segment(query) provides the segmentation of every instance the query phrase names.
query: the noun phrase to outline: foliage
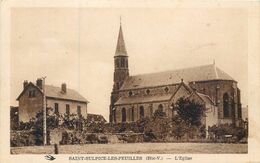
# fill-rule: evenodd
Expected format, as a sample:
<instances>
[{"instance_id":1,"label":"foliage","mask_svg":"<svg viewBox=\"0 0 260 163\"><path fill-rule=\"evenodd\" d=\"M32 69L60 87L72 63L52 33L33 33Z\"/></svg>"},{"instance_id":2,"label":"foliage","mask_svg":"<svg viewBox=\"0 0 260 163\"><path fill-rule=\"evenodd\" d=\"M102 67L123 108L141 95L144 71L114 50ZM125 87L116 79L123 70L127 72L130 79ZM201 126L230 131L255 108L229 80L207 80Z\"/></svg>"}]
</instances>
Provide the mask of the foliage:
<instances>
[{"instance_id":1,"label":"foliage","mask_svg":"<svg viewBox=\"0 0 260 163\"><path fill-rule=\"evenodd\" d=\"M11 132L10 137L11 135L10 143L11 147L22 146L29 146L38 145L37 143L36 145L35 139L36 141L36 136L31 132L33 131L29 131L28 130L24 131L19 131Z\"/></svg>"},{"instance_id":2,"label":"foliage","mask_svg":"<svg viewBox=\"0 0 260 163\"><path fill-rule=\"evenodd\" d=\"M192 100L185 98L181 97L176 103L176 108L177 112L181 119L183 119L186 123L187 124L191 126L195 126L199 127L201 124L201 120L204 113L202 105L198 103L193 100Z\"/></svg>"},{"instance_id":3,"label":"foliage","mask_svg":"<svg viewBox=\"0 0 260 163\"><path fill-rule=\"evenodd\" d=\"M177 140L182 138L184 136L188 129L188 126L184 120L178 115L176 116L172 119L173 124L174 124L172 128L172 133L174 137L176 137Z\"/></svg>"},{"instance_id":4,"label":"foliage","mask_svg":"<svg viewBox=\"0 0 260 163\"><path fill-rule=\"evenodd\" d=\"M164 112L162 108L157 108L159 109L155 110L154 115L153 113L154 118L165 117L166 117L166 113Z\"/></svg>"},{"instance_id":5,"label":"foliage","mask_svg":"<svg viewBox=\"0 0 260 163\"><path fill-rule=\"evenodd\" d=\"M224 139L226 135L232 135L232 137L236 140L234 141L239 141L243 139L243 138L247 138L247 133L246 129L245 129L241 127L235 127L231 124L222 124L218 126L215 125L209 128L209 132L213 133L216 139Z\"/></svg>"}]
</instances>

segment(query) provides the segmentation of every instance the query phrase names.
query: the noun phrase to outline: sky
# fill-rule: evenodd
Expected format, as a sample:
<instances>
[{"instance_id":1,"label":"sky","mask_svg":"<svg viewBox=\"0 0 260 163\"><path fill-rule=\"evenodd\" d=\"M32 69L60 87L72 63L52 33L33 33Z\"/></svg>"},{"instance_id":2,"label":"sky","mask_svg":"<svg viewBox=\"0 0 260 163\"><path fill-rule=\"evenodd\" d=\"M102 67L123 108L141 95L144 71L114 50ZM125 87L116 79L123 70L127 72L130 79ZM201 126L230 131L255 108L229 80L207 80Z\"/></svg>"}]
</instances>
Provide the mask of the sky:
<instances>
[{"instance_id":1,"label":"sky","mask_svg":"<svg viewBox=\"0 0 260 163\"><path fill-rule=\"evenodd\" d=\"M112 90L114 65L113 58L115 51L121 15L124 38L129 58L129 70L131 75L164 71L196 66L212 64L215 59L215 65L231 76L238 82L238 86L241 90L241 96L242 105L247 105L248 83L247 55L248 33L248 10L236 8L200 8L95 8L12 8L11 13L11 105L18 105L16 99L22 90L24 80L35 82L37 78L47 76L46 84L58 86L65 82L68 88L78 90L89 102L88 109L89 113L101 114L108 120L110 96Z\"/></svg>"}]
</instances>

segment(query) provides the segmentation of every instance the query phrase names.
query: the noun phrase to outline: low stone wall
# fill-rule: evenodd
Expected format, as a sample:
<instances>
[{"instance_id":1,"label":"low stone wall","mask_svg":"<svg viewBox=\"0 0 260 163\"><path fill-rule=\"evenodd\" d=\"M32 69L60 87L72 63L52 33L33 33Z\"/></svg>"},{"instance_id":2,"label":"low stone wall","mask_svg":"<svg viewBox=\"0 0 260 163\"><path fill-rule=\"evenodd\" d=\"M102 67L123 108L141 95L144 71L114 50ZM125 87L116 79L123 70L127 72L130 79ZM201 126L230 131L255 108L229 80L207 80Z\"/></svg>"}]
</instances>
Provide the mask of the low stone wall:
<instances>
[{"instance_id":1,"label":"low stone wall","mask_svg":"<svg viewBox=\"0 0 260 163\"><path fill-rule=\"evenodd\" d=\"M106 143L112 143L110 144L117 143L132 143L143 142L143 134L139 133L91 133L86 132L82 131L76 131L61 129L57 129L50 131L50 145L59 144L87 144Z\"/></svg>"},{"instance_id":2,"label":"low stone wall","mask_svg":"<svg viewBox=\"0 0 260 163\"><path fill-rule=\"evenodd\" d=\"M11 147L11 149L10 153L13 154L54 154L54 146L27 146L25 147Z\"/></svg>"}]
</instances>

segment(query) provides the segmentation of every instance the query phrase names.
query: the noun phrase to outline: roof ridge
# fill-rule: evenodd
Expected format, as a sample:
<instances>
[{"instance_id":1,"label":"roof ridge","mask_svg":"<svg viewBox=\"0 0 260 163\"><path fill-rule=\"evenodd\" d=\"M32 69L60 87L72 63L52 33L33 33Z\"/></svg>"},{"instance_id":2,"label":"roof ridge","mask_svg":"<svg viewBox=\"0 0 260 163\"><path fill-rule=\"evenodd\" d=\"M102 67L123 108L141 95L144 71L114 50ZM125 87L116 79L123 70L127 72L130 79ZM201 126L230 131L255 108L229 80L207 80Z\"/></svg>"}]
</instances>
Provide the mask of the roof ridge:
<instances>
[{"instance_id":1,"label":"roof ridge","mask_svg":"<svg viewBox=\"0 0 260 163\"><path fill-rule=\"evenodd\" d=\"M191 67L181 68L170 70L161 71L149 73L144 73L128 76L130 77L134 77L146 75L157 74L163 73L166 72L164 73L169 72L171 72L183 70L191 69L195 68L199 68L204 67L211 66L211 64L206 64L208 65L203 65Z\"/></svg>"},{"instance_id":2,"label":"roof ridge","mask_svg":"<svg viewBox=\"0 0 260 163\"><path fill-rule=\"evenodd\" d=\"M215 63L213 65L216 76L217 79L219 79L218 73L217 70Z\"/></svg>"}]
</instances>

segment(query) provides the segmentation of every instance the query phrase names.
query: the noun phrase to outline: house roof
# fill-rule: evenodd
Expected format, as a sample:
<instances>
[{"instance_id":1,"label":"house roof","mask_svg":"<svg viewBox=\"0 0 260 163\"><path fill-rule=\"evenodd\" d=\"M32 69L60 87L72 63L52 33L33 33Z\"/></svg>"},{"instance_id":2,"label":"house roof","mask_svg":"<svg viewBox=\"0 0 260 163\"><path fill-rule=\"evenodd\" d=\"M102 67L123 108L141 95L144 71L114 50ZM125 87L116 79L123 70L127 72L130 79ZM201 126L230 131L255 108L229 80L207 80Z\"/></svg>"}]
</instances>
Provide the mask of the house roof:
<instances>
[{"instance_id":1,"label":"house roof","mask_svg":"<svg viewBox=\"0 0 260 163\"><path fill-rule=\"evenodd\" d=\"M180 82L182 78L185 82L201 81L216 80L234 80L233 78L223 71L215 66L215 64L210 64L212 65L207 65L176 70L154 73L131 76L130 76L126 79L120 90L124 90L141 88L159 86L172 84Z\"/></svg>"},{"instance_id":2,"label":"house roof","mask_svg":"<svg viewBox=\"0 0 260 163\"><path fill-rule=\"evenodd\" d=\"M75 101L86 102L88 103L88 101L81 95L76 91L72 89L68 89L67 87L66 93L64 93L62 92L60 87L58 87L50 85L45 85L45 93L46 97L56 98L60 99L71 100Z\"/></svg>"},{"instance_id":3,"label":"house roof","mask_svg":"<svg viewBox=\"0 0 260 163\"><path fill-rule=\"evenodd\" d=\"M58 87L50 85L45 85L45 93L46 97L66 100L70 100L82 102L88 102L85 98L76 91L72 89L66 89L66 93L64 93L62 92L60 87ZM43 92L42 88L41 90L36 84L32 83L31 81L27 86L20 94L17 99L18 101L21 96L22 96L29 86L31 86L36 87L42 94Z\"/></svg>"}]
</instances>

